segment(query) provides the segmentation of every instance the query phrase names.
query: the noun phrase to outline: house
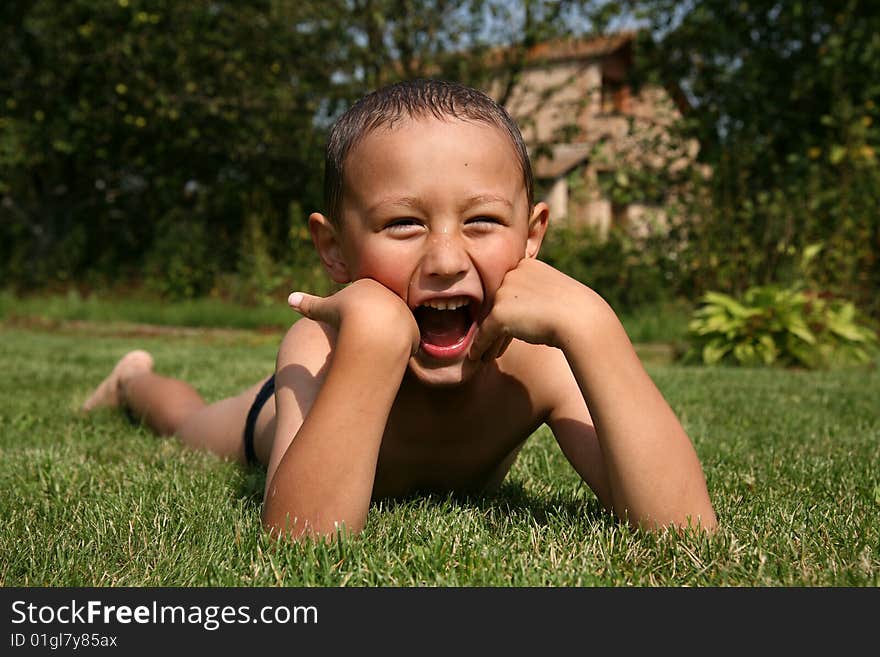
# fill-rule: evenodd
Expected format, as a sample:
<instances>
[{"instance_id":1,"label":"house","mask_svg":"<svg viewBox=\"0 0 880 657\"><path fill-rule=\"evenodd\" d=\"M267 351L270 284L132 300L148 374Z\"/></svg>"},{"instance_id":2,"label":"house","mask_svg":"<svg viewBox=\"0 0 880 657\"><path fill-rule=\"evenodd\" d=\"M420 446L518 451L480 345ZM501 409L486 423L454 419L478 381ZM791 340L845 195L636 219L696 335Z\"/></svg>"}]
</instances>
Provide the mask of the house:
<instances>
[{"instance_id":1,"label":"house","mask_svg":"<svg viewBox=\"0 0 880 657\"><path fill-rule=\"evenodd\" d=\"M667 187L649 192L633 183L631 173L678 170L693 161L697 153L697 143L676 143L667 128L682 115L681 94L672 95L662 88L644 87L635 94L626 81L633 61L634 31L587 39L573 39L539 44L526 52L514 83L502 77L494 77L485 91L502 102L520 126L531 154L536 182L536 196L548 202L552 220L563 221L575 226L590 225L604 235L613 224L641 234L666 221Z\"/></svg>"}]
</instances>

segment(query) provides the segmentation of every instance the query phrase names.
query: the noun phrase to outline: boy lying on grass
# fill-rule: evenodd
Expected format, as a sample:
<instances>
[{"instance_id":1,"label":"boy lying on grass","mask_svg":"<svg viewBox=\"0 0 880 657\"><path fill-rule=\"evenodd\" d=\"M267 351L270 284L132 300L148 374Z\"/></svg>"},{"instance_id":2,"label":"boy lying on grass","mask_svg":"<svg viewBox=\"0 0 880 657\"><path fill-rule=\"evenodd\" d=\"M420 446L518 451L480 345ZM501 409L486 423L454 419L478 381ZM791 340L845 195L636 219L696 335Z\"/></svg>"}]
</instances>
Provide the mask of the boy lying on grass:
<instances>
[{"instance_id":1,"label":"boy lying on grass","mask_svg":"<svg viewBox=\"0 0 880 657\"><path fill-rule=\"evenodd\" d=\"M325 180L326 213L309 216L310 234L331 279L347 286L326 299L296 291L287 301L306 318L294 323L280 344L274 376L237 396L208 405L189 384L154 374L152 357L142 350L126 354L83 406L87 410L109 405L123 405L159 434L178 436L185 444L243 462L259 462L267 467L262 520L274 536L321 537L364 529L371 501L423 491L473 493L499 486L529 435L546 422L567 458L602 503L624 521L646 528L695 526L712 531L717 523L698 458L680 423L643 368L616 314L596 292L536 259L548 224L548 206L534 202L531 167L520 132L502 107L478 91L447 82L418 80L383 88L359 100L332 128L327 146Z\"/></svg>"}]
</instances>

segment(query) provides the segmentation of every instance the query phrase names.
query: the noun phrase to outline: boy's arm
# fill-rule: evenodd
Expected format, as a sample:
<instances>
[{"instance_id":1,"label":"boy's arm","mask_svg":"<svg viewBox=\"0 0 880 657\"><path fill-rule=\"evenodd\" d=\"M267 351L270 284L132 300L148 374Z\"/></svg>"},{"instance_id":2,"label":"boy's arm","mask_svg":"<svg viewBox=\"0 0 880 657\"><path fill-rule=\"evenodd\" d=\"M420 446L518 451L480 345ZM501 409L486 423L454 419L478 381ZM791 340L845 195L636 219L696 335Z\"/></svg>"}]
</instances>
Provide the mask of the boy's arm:
<instances>
[{"instance_id":1,"label":"boy's arm","mask_svg":"<svg viewBox=\"0 0 880 657\"><path fill-rule=\"evenodd\" d=\"M564 354L590 412L577 414L571 399L558 402L572 409L554 408L550 415L551 427L574 465L582 475L594 470L592 481L601 484L597 494L619 517L637 525L649 527L696 524L710 530L717 524L699 460L679 421L643 367L614 311L594 291L540 261L528 258L508 274L498 292L491 314L484 322L474 344L472 356L492 356L502 350L510 337L560 348ZM592 417L599 448L589 445L593 435L591 426L574 418ZM600 454L605 476L590 462Z\"/></svg>"},{"instance_id":2,"label":"boy's arm","mask_svg":"<svg viewBox=\"0 0 880 657\"><path fill-rule=\"evenodd\" d=\"M400 299L375 281L362 279L329 298L301 296L294 305L306 316L337 328L336 339L323 381L300 426L295 427L302 414L293 390L285 389L285 378L294 376L296 364L291 354L296 346L284 345L279 352L276 441L289 443L273 471L269 471L263 510L263 523L272 533L297 538L303 535L331 536L344 525L349 532L363 529L369 507L379 449L389 413L412 352L418 345L418 330L410 311ZM285 432L296 432L292 441Z\"/></svg>"}]
</instances>

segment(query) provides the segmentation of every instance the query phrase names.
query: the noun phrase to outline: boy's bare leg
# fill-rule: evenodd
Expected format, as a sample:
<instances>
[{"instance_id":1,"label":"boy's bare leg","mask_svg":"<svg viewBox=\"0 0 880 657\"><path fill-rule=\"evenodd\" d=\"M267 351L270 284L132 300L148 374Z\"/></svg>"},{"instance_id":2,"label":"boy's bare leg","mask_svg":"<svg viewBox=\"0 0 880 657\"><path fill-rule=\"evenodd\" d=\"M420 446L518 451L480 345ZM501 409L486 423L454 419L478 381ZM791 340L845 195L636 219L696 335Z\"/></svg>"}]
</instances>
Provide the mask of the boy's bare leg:
<instances>
[{"instance_id":1,"label":"boy's bare leg","mask_svg":"<svg viewBox=\"0 0 880 657\"><path fill-rule=\"evenodd\" d=\"M123 380L144 372L152 371L153 365L153 358L148 352L141 350L136 350L127 353L118 361L111 372L98 386L84 403L81 409L86 412L103 407L114 407L120 405L120 385Z\"/></svg>"},{"instance_id":2,"label":"boy's bare leg","mask_svg":"<svg viewBox=\"0 0 880 657\"><path fill-rule=\"evenodd\" d=\"M137 418L143 421L159 435L173 435L186 418L206 406L205 402L195 389L184 382L158 375L153 372L153 358L147 351L135 350L124 355L117 363L111 372L99 385L82 406L83 410L88 411L103 407L125 407Z\"/></svg>"},{"instance_id":3,"label":"boy's bare leg","mask_svg":"<svg viewBox=\"0 0 880 657\"><path fill-rule=\"evenodd\" d=\"M189 447L208 450L222 457L244 462L243 429L250 406L261 384L256 384L239 395L208 405L195 389L186 382L156 374L152 369L154 359L146 352L138 350L125 355L83 405L85 411L108 406L122 406L161 436L176 435ZM258 417L255 430L255 449L260 461L265 462L274 429L274 397L266 402Z\"/></svg>"}]
</instances>

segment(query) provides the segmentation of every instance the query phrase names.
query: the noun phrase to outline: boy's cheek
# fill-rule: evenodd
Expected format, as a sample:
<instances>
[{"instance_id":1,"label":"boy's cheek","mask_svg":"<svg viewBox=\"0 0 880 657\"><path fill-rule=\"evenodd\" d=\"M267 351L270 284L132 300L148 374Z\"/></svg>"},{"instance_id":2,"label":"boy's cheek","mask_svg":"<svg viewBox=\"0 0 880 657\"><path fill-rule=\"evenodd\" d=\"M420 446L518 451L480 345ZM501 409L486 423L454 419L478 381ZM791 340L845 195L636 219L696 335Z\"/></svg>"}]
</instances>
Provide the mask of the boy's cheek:
<instances>
[{"instance_id":1,"label":"boy's cheek","mask_svg":"<svg viewBox=\"0 0 880 657\"><path fill-rule=\"evenodd\" d=\"M388 262L383 264L366 262L361 265L356 273L355 278L369 278L378 282L393 292L403 300L407 301L410 282L408 278L401 276L400 271L388 266Z\"/></svg>"},{"instance_id":2,"label":"boy's cheek","mask_svg":"<svg viewBox=\"0 0 880 657\"><path fill-rule=\"evenodd\" d=\"M522 261L524 257L512 256L508 256L503 258L498 258L484 266L481 276L487 289L486 290L487 296L494 297L494 292L502 286L508 273L517 268Z\"/></svg>"}]
</instances>

